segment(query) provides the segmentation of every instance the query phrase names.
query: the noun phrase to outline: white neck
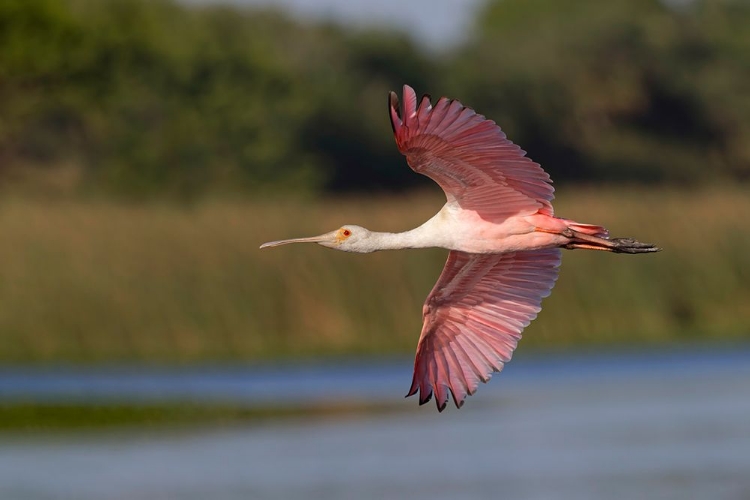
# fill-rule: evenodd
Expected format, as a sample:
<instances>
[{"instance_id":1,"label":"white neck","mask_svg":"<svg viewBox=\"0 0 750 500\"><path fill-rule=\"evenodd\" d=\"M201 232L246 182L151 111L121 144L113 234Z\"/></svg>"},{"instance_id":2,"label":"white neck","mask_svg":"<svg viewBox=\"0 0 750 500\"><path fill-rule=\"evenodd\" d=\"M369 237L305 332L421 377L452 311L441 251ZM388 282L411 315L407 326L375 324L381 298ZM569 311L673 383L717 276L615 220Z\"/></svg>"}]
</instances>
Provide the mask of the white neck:
<instances>
[{"instance_id":1,"label":"white neck","mask_svg":"<svg viewBox=\"0 0 750 500\"><path fill-rule=\"evenodd\" d=\"M382 232L371 232L368 241L374 250L383 250L413 248L426 248L440 246L436 240L433 234L429 234L420 227L407 231L398 233Z\"/></svg>"},{"instance_id":2,"label":"white neck","mask_svg":"<svg viewBox=\"0 0 750 500\"><path fill-rule=\"evenodd\" d=\"M451 248L449 237L450 231L446 226L446 220L441 211L433 217L420 226L411 230L399 233L381 232L371 232L367 241L368 251L413 248L431 248L436 247Z\"/></svg>"}]
</instances>

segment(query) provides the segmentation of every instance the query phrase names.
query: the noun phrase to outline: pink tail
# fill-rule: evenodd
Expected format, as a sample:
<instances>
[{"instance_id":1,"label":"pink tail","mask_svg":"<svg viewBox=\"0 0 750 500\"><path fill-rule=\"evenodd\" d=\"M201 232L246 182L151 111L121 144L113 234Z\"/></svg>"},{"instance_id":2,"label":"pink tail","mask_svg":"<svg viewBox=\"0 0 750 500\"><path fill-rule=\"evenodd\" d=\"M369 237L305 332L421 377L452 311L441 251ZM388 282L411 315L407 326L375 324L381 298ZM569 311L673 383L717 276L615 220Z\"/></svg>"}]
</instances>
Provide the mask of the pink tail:
<instances>
[{"instance_id":1,"label":"pink tail","mask_svg":"<svg viewBox=\"0 0 750 500\"><path fill-rule=\"evenodd\" d=\"M605 227L596 225L579 223L568 219L561 219L564 220L568 227L573 230L581 233L598 237L608 239L609 237L609 231Z\"/></svg>"}]
</instances>

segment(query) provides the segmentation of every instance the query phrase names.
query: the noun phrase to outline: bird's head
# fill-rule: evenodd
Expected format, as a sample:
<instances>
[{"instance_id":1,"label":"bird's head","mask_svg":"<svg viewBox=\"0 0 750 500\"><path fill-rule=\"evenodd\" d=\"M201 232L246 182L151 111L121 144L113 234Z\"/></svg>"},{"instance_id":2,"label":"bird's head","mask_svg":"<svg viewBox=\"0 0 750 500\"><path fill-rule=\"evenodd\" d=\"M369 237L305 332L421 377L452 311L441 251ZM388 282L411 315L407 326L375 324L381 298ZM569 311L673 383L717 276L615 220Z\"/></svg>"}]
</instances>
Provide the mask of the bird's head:
<instances>
[{"instance_id":1,"label":"bird's head","mask_svg":"<svg viewBox=\"0 0 750 500\"><path fill-rule=\"evenodd\" d=\"M375 250L367 244L372 233L365 228L354 225L345 225L333 231L317 236L310 237L289 239L264 243L260 248L273 247L291 243L317 243L326 247L349 252L367 253Z\"/></svg>"}]
</instances>

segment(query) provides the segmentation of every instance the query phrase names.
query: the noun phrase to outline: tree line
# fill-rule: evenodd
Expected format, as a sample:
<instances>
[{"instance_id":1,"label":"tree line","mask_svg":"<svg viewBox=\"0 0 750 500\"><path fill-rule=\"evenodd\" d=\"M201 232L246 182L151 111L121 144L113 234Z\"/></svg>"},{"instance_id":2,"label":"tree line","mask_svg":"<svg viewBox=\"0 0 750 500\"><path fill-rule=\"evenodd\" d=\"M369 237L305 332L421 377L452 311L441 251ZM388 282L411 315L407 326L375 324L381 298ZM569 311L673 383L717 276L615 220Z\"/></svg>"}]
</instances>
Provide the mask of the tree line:
<instances>
[{"instance_id":1,"label":"tree line","mask_svg":"<svg viewBox=\"0 0 750 500\"><path fill-rule=\"evenodd\" d=\"M406 34L388 29L353 29L332 23L300 21L273 9L189 5L170 0L6 0L0 3L0 184L33 183L69 171L73 191L140 198L168 196L195 197L212 191L253 194L271 189L292 192L407 189L421 182L404 164L393 143L386 111L386 93L408 82L420 93L454 96L496 122L558 181L654 183L696 185L712 181L743 182L750 174L750 2L703 0L672 2L653 0L493 0L483 5L464 44L439 54L424 49Z\"/></svg>"}]
</instances>

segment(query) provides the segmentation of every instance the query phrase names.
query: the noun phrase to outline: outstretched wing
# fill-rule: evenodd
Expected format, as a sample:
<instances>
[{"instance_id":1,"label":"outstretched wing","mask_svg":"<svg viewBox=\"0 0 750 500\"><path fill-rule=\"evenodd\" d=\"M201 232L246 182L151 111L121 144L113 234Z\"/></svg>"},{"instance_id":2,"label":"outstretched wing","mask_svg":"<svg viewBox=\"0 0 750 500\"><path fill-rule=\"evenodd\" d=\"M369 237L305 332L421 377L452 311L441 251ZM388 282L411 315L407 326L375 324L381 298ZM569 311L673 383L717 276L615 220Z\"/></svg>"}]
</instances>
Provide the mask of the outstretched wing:
<instances>
[{"instance_id":1,"label":"outstretched wing","mask_svg":"<svg viewBox=\"0 0 750 500\"><path fill-rule=\"evenodd\" d=\"M443 271L425 303L423 310L424 322L416 354L413 380L408 396L420 393L420 404L427 403L434 393L438 409L444 410L451 392L457 407L461 407L466 397L476 391L480 381L486 382L509 361L523 330L540 311L542 298L548 296L557 278L562 251L554 248L501 254L473 254L451 251Z\"/></svg>"},{"instance_id":2,"label":"outstretched wing","mask_svg":"<svg viewBox=\"0 0 750 500\"><path fill-rule=\"evenodd\" d=\"M550 177L539 165L525 156L525 152L510 141L495 122L462 105L459 101L440 98L433 108L429 96L424 96L418 106L416 93L406 84L403 89L403 104L399 115L397 94L389 93L389 112L398 148L406 156L408 163L413 170L429 177L439 184L445 192L449 202L458 203L463 209L475 211L486 220L501 220L513 215L529 215L538 212L553 216L551 201L554 197Z\"/></svg>"}]
</instances>

